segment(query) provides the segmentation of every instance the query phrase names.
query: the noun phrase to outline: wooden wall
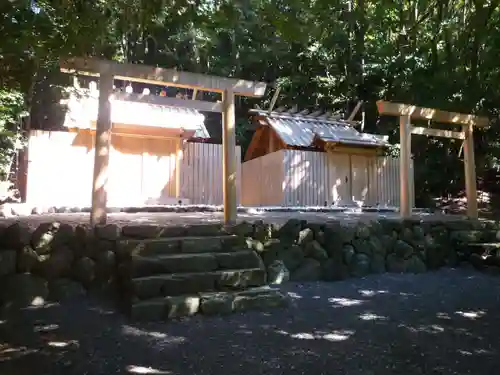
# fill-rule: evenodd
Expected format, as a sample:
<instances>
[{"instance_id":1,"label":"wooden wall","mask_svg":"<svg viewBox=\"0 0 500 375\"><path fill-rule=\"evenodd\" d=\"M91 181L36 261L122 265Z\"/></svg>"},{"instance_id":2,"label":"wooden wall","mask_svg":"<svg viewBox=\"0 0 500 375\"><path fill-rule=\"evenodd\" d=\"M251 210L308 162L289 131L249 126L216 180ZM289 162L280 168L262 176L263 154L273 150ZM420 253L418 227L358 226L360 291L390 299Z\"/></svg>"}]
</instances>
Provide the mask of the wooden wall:
<instances>
[{"instance_id":1,"label":"wooden wall","mask_svg":"<svg viewBox=\"0 0 500 375\"><path fill-rule=\"evenodd\" d=\"M184 147L181 174L181 196L189 199L192 204L198 204L223 205L223 187L222 182L223 178L222 169L222 147L220 144L194 143L188 142ZM237 145L236 155L237 177L236 175L237 193L237 202L240 203L241 189L241 147Z\"/></svg>"},{"instance_id":2,"label":"wooden wall","mask_svg":"<svg viewBox=\"0 0 500 375\"><path fill-rule=\"evenodd\" d=\"M399 206L399 160L389 157L382 157L293 150L282 150L242 163L242 204L250 206L321 206L335 204L342 205L353 200L362 202L366 205L376 205Z\"/></svg>"},{"instance_id":3,"label":"wooden wall","mask_svg":"<svg viewBox=\"0 0 500 375\"><path fill-rule=\"evenodd\" d=\"M90 206L93 169L95 136L89 132L83 131L78 133L58 131L44 131L34 130L30 132L27 192L27 202L35 205L50 206ZM113 135L108 176L108 206L125 206L155 204L170 204L176 202L175 195L176 139L141 138L125 136ZM181 168L181 198L188 198L191 203L210 204L222 204L222 146L202 143L186 143Z\"/></svg>"},{"instance_id":4,"label":"wooden wall","mask_svg":"<svg viewBox=\"0 0 500 375\"><path fill-rule=\"evenodd\" d=\"M283 178L285 171L283 162L285 150L280 150L248 161L241 164L241 202L243 206L279 206L283 204L284 195L283 186Z\"/></svg>"}]
</instances>

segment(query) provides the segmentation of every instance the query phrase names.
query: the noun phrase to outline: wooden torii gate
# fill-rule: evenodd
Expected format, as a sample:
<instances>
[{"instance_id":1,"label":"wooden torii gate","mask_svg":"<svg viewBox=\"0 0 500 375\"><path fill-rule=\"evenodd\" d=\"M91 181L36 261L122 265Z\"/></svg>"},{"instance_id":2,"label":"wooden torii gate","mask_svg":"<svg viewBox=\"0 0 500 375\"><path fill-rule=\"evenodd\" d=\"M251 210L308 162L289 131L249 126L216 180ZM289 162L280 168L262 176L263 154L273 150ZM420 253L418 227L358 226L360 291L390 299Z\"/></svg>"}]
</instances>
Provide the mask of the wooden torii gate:
<instances>
[{"instance_id":1,"label":"wooden torii gate","mask_svg":"<svg viewBox=\"0 0 500 375\"><path fill-rule=\"evenodd\" d=\"M212 102L151 96L147 95L136 96L131 100L161 105L178 106L204 111L221 112L223 120L223 188L224 220L226 224L235 223L237 211L236 190L236 170L235 103L235 95L257 97L262 97L265 93L266 87L265 83L186 72L138 64L124 64L110 61L91 58L71 58L60 61L60 70L67 73L95 76L99 76L99 97L98 112L96 124L96 136L91 215L90 220L92 225L106 223L108 166L112 124L110 99L113 94L113 83L114 79L139 82L150 84L186 88L202 91L222 93L222 104Z\"/></svg>"},{"instance_id":2,"label":"wooden torii gate","mask_svg":"<svg viewBox=\"0 0 500 375\"><path fill-rule=\"evenodd\" d=\"M404 218L410 217L412 210L410 198L410 180L409 175L411 156L411 135L414 134L459 139L463 140L464 150L464 162L467 205L467 215L471 218L478 218L478 213L475 160L474 156L473 127L486 127L489 123L489 119L485 117L479 117L474 115L443 111L435 109L418 107L413 105L395 103L379 100L377 104L379 115L386 115L399 116L400 121L400 215ZM425 120L461 126L462 131L457 131L411 126L411 119L416 120Z\"/></svg>"}]
</instances>

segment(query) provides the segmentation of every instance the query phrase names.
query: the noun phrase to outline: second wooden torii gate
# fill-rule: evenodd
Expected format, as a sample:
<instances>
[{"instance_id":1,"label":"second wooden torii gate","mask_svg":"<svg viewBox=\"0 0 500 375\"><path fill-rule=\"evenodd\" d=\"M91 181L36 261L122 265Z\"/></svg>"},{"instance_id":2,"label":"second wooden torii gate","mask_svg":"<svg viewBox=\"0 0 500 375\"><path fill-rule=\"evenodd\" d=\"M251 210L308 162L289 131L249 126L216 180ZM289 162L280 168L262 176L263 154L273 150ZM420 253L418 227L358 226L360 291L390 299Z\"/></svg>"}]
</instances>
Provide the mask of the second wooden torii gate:
<instances>
[{"instance_id":1,"label":"second wooden torii gate","mask_svg":"<svg viewBox=\"0 0 500 375\"><path fill-rule=\"evenodd\" d=\"M417 134L431 136L460 139L464 140L464 160L465 178L467 202L467 215L471 218L477 218L478 214L476 176L473 136L473 127L486 127L489 123L489 119L485 117L479 117L474 115L443 111L435 109L418 107L413 105L395 103L379 100L377 104L378 111L380 115L385 115L400 116L400 213L403 218L407 218L411 216L412 208L409 194L410 190L410 180L409 175L411 155L411 134ZM427 120L461 126L462 131L455 131L421 127L415 127L411 125L411 119L416 120Z\"/></svg>"},{"instance_id":2,"label":"second wooden torii gate","mask_svg":"<svg viewBox=\"0 0 500 375\"><path fill-rule=\"evenodd\" d=\"M181 106L206 111L222 112L223 132L223 188L224 220L227 225L236 222L237 210L236 185L236 170L235 103L235 95L257 97L261 97L265 94L266 84L262 82L257 82L199 74L137 64L123 64L115 62L90 58L72 58L60 61L60 67L63 72L95 76L99 76L99 97L98 112L96 124L96 137L92 200L92 206L90 220L92 225L106 223L107 193L106 189L111 135L111 106L110 99L113 94L113 83L114 79L139 82L157 85L179 87L202 91L222 93L222 106L217 103L194 100L182 100L164 97L139 97L135 99L148 102L153 100L155 104Z\"/></svg>"}]
</instances>

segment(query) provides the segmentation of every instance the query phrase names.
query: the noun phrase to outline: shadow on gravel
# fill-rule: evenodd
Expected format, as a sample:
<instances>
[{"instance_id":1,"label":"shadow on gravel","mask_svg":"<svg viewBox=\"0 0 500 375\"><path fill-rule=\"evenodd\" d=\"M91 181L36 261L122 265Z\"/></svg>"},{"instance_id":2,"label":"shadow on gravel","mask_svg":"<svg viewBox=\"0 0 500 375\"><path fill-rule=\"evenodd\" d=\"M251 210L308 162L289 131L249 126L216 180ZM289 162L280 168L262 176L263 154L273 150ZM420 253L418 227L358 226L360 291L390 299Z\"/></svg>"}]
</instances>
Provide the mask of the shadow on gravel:
<instances>
[{"instance_id":1,"label":"shadow on gravel","mask_svg":"<svg viewBox=\"0 0 500 375\"><path fill-rule=\"evenodd\" d=\"M214 317L196 317L180 321L138 324L130 322L95 301L82 299L34 310L27 310L0 323L0 375L47 374L212 374L223 375L249 374L301 374L307 372L317 374L347 373L351 375L372 374L496 374L499 364L500 279L461 270L448 270L423 275L382 275L335 283L286 284L282 290L290 296L293 305L289 309Z\"/></svg>"}]
</instances>

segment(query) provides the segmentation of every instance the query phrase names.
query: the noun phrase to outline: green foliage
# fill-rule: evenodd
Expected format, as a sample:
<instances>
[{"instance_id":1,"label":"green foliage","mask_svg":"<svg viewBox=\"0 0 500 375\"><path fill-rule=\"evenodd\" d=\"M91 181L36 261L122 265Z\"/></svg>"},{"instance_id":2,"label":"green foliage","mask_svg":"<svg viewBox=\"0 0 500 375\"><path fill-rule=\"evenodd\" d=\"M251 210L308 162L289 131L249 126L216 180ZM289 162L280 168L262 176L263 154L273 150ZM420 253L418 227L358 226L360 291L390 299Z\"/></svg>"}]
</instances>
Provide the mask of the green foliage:
<instances>
[{"instance_id":1,"label":"green foliage","mask_svg":"<svg viewBox=\"0 0 500 375\"><path fill-rule=\"evenodd\" d=\"M24 101L23 96L20 92L0 90L0 181L6 178L12 157L16 150L22 146L21 137L18 127L22 117L28 113L24 110Z\"/></svg>"},{"instance_id":2,"label":"green foliage","mask_svg":"<svg viewBox=\"0 0 500 375\"><path fill-rule=\"evenodd\" d=\"M3 1L0 10L0 87L19 91L33 114L32 120L49 117L50 103L57 102L56 87L62 83L56 73L58 58L70 55L90 55L206 73L273 82L278 79L282 90L277 104L349 112L359 99L365 101L366 131L389 135L392 142L398 143L397 118L379 118L374 103L381 98L431 107L466 112L481 112L495 118L498 114L500 71L498 60L500 52L500 0L441 0L314 0L244 0L238 1L206 0L119 0L97 1L65 0L38 0L39 13L32 12L27 1ZM447 140L413 137L417 196L444 196L458 193L463 187L463 170L459 152L460 145ZM493 127L486 132L476 132L478 177L500 163L499 129ZM243 144L248 143L249 132L244 129L247 118L247 110L257 103L264 108L269 104L269 97L259 101L245 98L238 102L238 135Z\"/></svg>"}]
</instances>

